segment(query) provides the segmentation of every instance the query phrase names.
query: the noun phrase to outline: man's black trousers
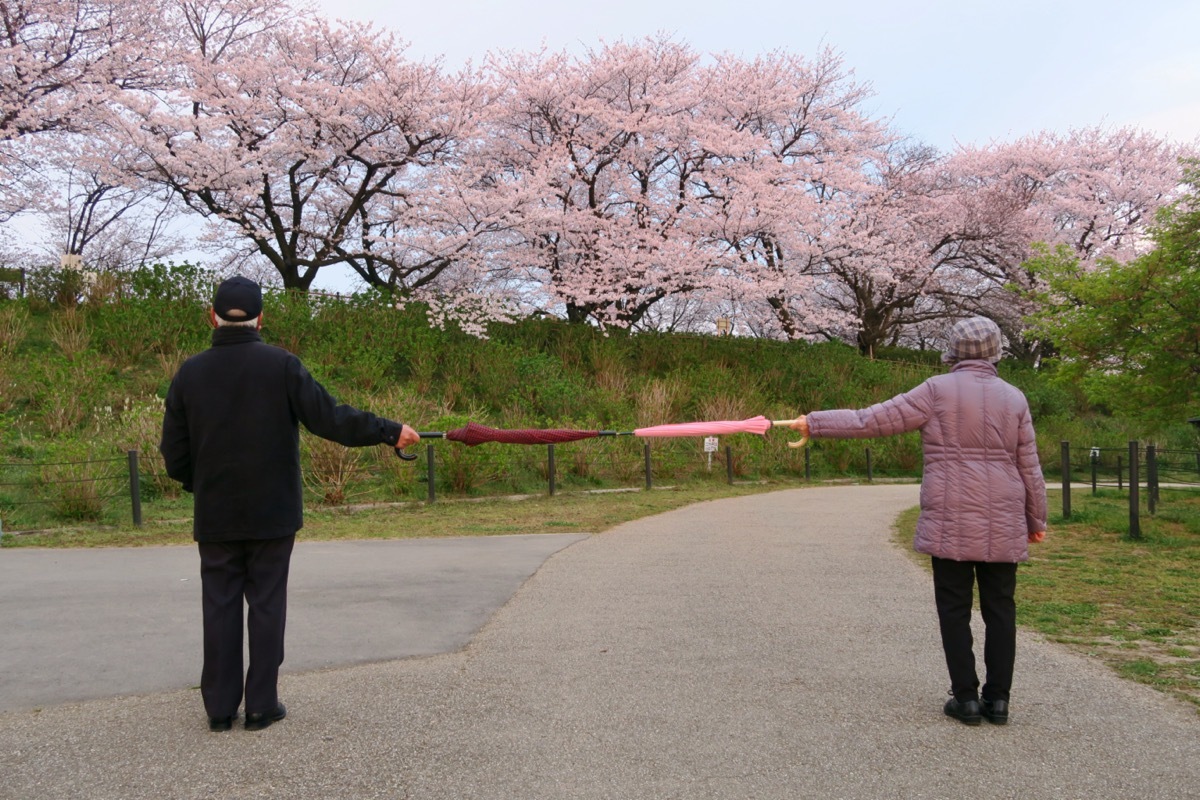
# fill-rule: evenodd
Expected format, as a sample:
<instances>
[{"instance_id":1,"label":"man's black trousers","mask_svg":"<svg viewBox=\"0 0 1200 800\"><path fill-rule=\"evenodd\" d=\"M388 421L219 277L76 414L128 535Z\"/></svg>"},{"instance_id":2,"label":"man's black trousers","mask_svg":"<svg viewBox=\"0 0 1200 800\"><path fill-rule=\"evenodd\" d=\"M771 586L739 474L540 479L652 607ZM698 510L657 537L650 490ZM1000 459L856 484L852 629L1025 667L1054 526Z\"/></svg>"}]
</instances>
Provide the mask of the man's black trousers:
<instances>
[{"instance_id":1,"label":"man's black trousers","mask_svg":"<svg viewBox=\"0 0 1200 800\"><path fill-rule=\"evenodd\" d=\"M971 615L974 584L978 582L981 613L985 624L984 660L987 678L982 689L983 699L1008 701L1012 682L1016 643L1016 622L1015 595L1017 563L962 562L932 557L936 606L938 611L942 643L951 680L951 691L959 701L979 698L979 685L972 646Z\"/></svg>"},{"instance_id":2,"label":"man's black trousers","mask_svg":"<svg viewBox=\"0 0 1200 800\"><path fill-rule=\"evenodd\" d=\"M283 660L289 566L295 535L280 538L199 543L203 602L203 638L204 660L201 679L201 692L208 716L217 718L235 716L244 694L246 713L272 712L278 704L277 684L279 668ZM243 677L243 614L247 621L249 644L249 669ZM243 601L250 611L245 615Z\"/></svg>"}]
</instances>

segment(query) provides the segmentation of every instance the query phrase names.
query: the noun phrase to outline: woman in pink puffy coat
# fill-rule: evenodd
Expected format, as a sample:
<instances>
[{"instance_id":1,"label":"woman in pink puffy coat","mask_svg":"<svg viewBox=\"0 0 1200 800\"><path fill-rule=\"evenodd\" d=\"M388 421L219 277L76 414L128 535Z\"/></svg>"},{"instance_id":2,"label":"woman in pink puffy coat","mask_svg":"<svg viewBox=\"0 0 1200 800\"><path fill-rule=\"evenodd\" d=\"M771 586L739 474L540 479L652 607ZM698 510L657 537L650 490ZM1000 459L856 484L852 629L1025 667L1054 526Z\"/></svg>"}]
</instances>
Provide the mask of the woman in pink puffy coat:
<instances>
[{"instance_id":1,"label":"woman in pink puffy coat","mask_svg":"<svg viewBox=\"0 0 1200 800\"><path fill-rule=\"evenodd\" d=\"M1029 407L1023 393L998 377L996 366L1002 351L1001 332L993 321L978 316L954 324L943 361L951 366L949 373L933 377L908 392L863 410L815 411L797 419L792 427L811 438L872 438L920 430L924 456L921 509L914 542L915 549L932 557L935 598L951 687L944 713L971 726L985 718L995 724L1006 724L1015 653L1015 591L1017 564L1028 559L1028 543L1043 540L1047 515L1045 490ZM970 623L974 585L977 581L986 637L984 648L986 680L980 693Z\"/></svg>"}]
</instances>

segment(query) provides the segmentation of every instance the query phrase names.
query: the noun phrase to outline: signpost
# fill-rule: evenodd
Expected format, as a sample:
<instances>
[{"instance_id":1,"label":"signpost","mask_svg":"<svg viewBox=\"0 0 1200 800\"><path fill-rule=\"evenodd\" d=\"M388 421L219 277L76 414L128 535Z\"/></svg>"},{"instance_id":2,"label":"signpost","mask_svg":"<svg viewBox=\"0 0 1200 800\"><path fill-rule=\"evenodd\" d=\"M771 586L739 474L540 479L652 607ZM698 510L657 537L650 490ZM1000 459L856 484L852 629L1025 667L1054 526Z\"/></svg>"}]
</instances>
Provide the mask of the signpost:
<instances>
[{"instance_id":1,"label":"signpost","mask_svg":"<svg viewBox=\"0 0 1200 800\"><path fill-rule=\"evenodd\" d=\"M713 454L712 454L718 450L718 437L705 437L704 442L704 450L707 455L708 461L708 470L711 471Z\"/></svg>"}]
</instances>

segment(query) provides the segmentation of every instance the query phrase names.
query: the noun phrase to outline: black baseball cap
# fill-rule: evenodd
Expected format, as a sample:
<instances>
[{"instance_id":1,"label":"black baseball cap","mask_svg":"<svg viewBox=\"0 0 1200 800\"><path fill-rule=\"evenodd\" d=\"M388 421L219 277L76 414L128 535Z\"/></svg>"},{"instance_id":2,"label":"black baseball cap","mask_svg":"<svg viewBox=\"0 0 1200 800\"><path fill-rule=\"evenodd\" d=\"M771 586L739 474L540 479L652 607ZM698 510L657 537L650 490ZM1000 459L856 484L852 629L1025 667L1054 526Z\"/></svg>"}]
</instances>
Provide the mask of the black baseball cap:
<instances>
[{"instance_id":1,"label":"black baseball cap","mask_svg":"<svg viewBox=\"0 0 1200 800\"><path fill-rule=\"evenodd\" d=\"M236 276L225 280L217 288L213 301L213 309L218 316L232 322L246 321L260 316L263 307L261 287L255 282L243 276Z\"/></svg>"}]
</instances>

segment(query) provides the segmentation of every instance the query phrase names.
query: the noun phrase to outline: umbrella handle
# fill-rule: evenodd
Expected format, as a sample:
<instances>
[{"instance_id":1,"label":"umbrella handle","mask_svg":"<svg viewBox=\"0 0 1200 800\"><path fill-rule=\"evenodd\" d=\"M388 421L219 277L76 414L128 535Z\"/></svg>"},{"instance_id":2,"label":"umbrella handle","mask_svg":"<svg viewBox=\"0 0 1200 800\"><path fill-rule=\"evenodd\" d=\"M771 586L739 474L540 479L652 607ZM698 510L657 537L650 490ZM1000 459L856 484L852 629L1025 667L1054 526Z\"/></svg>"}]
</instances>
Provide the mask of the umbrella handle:
<instances>
[{"instance_id":1,"label":"umbrella handle","mask_svg":"<svg viewBox=\"0 0 1200 800\"><path fill-rule=\"evenodd\" d=\"M801 440L787 443L789 448L803 448L809 441L809 436L804 436ZM780 420L772 421L772 427L790 427L797 419L792 419L790 420Z\"/></svg>"},{"instance_id":2,"label":"umbrella handle","mask_svg":"<svg viewBox=\"0 0 1200 800\"><path fill-rule=\"evenodd\" d=\"M419 458L416 454L408 454L397 448L395 450L396 456L404 461L413 461ZM440 431L434 432L427 432L423 431L419 433L421 439L432 438L445 438L445 433Z\"/></svg>"}]
</instances>

